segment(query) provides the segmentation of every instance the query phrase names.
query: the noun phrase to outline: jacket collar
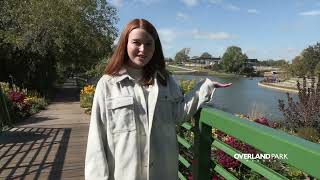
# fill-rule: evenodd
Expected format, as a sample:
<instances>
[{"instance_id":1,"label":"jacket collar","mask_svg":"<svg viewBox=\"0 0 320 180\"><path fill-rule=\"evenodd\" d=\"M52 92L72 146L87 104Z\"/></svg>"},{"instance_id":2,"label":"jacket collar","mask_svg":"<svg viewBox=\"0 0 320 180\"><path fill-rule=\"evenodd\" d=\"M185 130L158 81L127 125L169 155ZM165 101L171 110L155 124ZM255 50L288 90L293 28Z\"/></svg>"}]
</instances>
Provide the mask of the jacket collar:
<instances>
[{"instance_id":1,"label":"jacket collar","mask_svg":"<svg viewBox=\"0 0 320 180\"><path fill-rule=\"evenodd\" d=\"M119 71L117 75L115 76L114 77L114 82L117 83L118 83L128 78L128 79L132 81L135 79L129 75L126 68L124 67L122 67ZM158 77L157 76L158 74L161 78L165 79L165 77L161 72L157 71L156 71L154 75L154 77ZM155 78L156 81L157 78Z\"/></svg>"}]
</instances>

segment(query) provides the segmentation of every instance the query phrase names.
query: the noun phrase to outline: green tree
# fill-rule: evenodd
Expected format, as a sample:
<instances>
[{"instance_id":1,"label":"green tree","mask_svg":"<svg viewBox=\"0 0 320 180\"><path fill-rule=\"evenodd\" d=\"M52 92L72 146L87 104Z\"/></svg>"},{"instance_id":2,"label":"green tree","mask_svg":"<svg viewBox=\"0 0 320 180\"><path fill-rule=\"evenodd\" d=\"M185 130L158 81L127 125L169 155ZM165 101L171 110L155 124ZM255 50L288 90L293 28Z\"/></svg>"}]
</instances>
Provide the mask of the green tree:
<instances>
[{"instance_id":1,"label":"green tree","mask_svg":"<svg viewBox=\"0 0 320 180\"><path fill-rule=\"evenodd\" d=\"M203 58L212 58L212 55L207 52L203 52L205 53L202 53L200 57Z\"/></svg>"},{"instance_id":2,"label":"green tree","mask_svg":"<svg viewBox=\"0 0 320 180\"><path fill-rule=\"evenodd\" d=\"M190 51L190 48L184 48L182 49L178 52L176 54L174 58L175 62L178 63L182 63L190 59L189 55L188 55Z\"/></svg>"},{"instance_id":3,"label":"green tree","mask_svg":"<svg viewBox=\"0 0 320 180\"><path fill-rule=\"evenodd\" d=\"M315 74L319 75L320 73L320 61L315 68Z\"/></svg>"},{"instance_id":4,"label":"green tree","mask_svg":"<svg viewBox=\"0 0 320 180\"><path fill-rule=\"evenodd\" d=\"M108 56L111 52L113 42L117 34L117 30L114 25L118 20L116 13L116 9L110 6L107 2L102 0L56 1L42 0L44 1L32 0L29 1L18 0L14 1L0 1L0 52L1 64L0 80L8 81L10 74L17 84L27 86L37 89L45 90L51 85L57 77L57 67L60 74L68 67L73 67L72 71L84 71L91 68L103 57Z\"/></svg>"},{"instance_id":5,"label":"green tree","mask_svg":"<svg viewBox=\"0 0 320 180\"><path fill-rule=\"evenodd\" d=\"M306 75L308 70L304 63L305 63L302 57L300 56L296 56L292 61L292 63L290 67L290 70L293 75L296 76L302 77L302 76Z\"/></svg>"},{"instance_id":6,"label":"green tree","mask_svg":"<svg viewBox=\"0 0 320 180\"><path fill-rule=\"evenodd\" d=\"M310 75L314 75L316 72L316 67L320 62L320 43L317 43L316 45L310 46L302 51L301 55L296 57L292 60L291 71L294 75L301 76Z\"/></svg>"},{"instance_id":7,"label":"green tree","mask_svg":"<svg viewBox=\"0 0 320 180\"><path fill-rule=\"evenodd\" d=\"M307 69L307 74L310 75L314 74L316 65L320 62L320 43L317 43L316 45L310 46L304 50L303 50L302 54L302 58L303 64Z\"/></svg>"},{"instance_id":8,"label":"green tree","mask_svg":"<svg viewBox=\"0 0 320 180\"><path fill-rule=\"evenodd\" d=\"M245 65L247 57L246 54L243 54L241 48L236 46L229 46L226 51L223 55L221 63L223 68L226 72L239 72L241 67Z\"/></svg>"}]
</instances>

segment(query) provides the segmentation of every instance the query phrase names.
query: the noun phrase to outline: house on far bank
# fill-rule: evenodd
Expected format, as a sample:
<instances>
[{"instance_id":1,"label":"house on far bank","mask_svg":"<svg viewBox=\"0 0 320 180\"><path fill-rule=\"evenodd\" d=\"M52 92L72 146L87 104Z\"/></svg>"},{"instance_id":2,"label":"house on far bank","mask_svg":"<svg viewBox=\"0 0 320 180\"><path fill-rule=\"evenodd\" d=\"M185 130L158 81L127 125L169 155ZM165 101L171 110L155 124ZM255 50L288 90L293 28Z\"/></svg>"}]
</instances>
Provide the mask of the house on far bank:
<instances>
[{"instance_id":1,"label":"house on far bank","mask_svg":"<svg viewBox=\"0 0 320 180\"><path fill-rule=\"evenodd\" d=\"M253 66L258 66L256 65L260 62L256 59L247 59L247 63Z\"/></svg>"},{"instance_id":2,"label":"house on far bank","mask_svg":"<svg viewBox=\"0 0 320 180\"><path fill-rule=\"evenodd\" d=\"M209 58L195 57L197 58L192 58L188 60L185 64L185 66L199 66L203 67L204 66L208 66L213 65L217 63L219 64L221 62L221 58L220 57L216 58L216 57Z\"/></svg>"}]
</instances>

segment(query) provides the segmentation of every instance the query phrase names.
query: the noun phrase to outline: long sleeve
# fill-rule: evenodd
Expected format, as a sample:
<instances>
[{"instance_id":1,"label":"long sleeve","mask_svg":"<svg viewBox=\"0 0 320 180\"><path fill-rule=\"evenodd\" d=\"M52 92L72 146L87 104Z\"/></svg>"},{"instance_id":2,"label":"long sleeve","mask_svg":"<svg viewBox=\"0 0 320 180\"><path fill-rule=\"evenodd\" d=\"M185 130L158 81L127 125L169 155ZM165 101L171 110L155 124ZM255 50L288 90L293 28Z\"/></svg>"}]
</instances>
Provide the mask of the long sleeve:
<instances>
[{"instance_id":1,"label":"long sleeve","mask_svg":"<svg viewBox=\"0 0 320 180\"><path fill-rule=\"evenodd\" d=\"M97 85L96 91L94 97L91 116L87 145L85 164L85 180L98 180L102 179L107 180L109 176L108 163L107 164L106 149L105 149L107 142L107 138L105 124L105 106L103 90L103 84L99 81Z\"/></svg>"},{"instance_id":2,"label":"long sleeve","mask_svg":"<svg viewBox=\"0 0 320 180\"><path fill-rule=\"evenodd\" d=\"M174 88L179 90L179 91L180 92L176 91L176 94L180 94L177 96L182 98L180 98L175 102L176 104L174 111L175 120L179 123L190 119L196 112L200 107L201 105L210 100L215 90L214 86L214 82L207 78L203 80L196 84L192 91L188 93L183 97L178 86L176 82L177 87Z\"/></svg>"}]
</instances>

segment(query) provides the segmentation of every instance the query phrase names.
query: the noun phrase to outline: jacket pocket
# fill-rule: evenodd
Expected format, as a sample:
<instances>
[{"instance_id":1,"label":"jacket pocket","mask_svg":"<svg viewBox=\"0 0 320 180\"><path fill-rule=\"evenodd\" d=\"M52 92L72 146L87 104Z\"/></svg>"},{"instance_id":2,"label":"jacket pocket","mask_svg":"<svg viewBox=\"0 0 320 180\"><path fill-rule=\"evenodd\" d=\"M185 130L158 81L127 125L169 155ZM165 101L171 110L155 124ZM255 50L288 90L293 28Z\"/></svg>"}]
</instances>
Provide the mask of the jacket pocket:
<instances>
[{"instance_id":1,"label":"jacket pocket","mask_svg":"<svg viewBox=\"0 0 320 180\"><path fill-rule=\"evenodd\" d=\"M126 96L122 97L115 97L106 99L107 113L107 117L109 124L110 129L112 133L116 133L125 132L136 130L136 127L134 113L134 104L133 97L131 96Z\"/></svg>"},{"instance_id":2,"label":"jacket pocket","mask_svg":"<svg viewBox=\"0 0 320 180\"><path fill-rule=\"evenodd\" d=\"M158 96L158 110L157 114L159 114L161 118L161 122L163 122L167 124L170 124L175 123L174 114L174 110L176 103L179 100L173 97L169 94L164 92L160 92Z\"/></svg>"}]
</instances>

